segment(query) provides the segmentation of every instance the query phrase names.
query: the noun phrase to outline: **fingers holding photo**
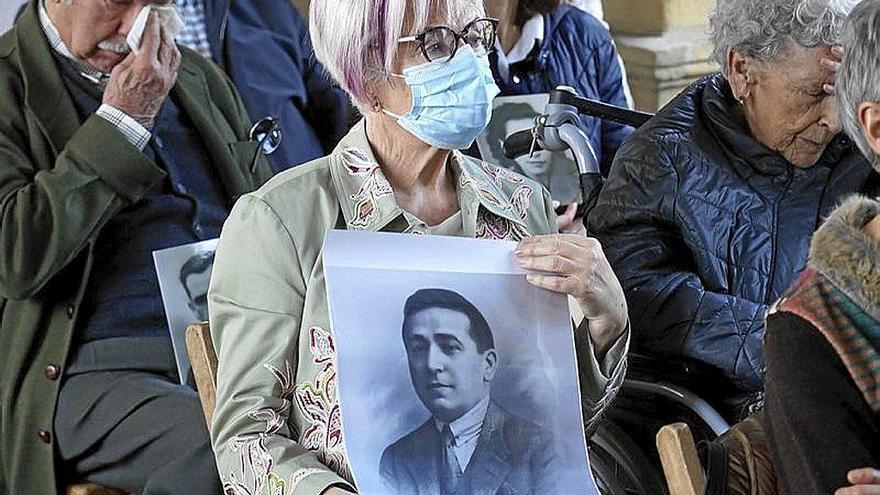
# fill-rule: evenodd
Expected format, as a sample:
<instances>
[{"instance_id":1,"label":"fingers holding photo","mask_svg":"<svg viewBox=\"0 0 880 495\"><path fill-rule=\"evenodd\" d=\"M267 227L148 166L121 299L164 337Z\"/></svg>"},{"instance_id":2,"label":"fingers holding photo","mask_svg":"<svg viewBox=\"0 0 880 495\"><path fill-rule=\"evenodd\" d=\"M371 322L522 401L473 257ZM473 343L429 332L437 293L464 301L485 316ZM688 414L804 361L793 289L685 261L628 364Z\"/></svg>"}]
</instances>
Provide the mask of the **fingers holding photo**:
<instances>
[{"instance_id":1,"label":"fingers holding photo","mask_svg":"<svg viewBox=\"0 0 880 495\"><path fill-rule=\"evenodd\" d=\"M527 281L531 284L551 291L570 295L577 300L589 322L590 334L600 350L607 347L624 331L628 317L623 290L603 252L601 244L594 238L565 234L557 234L531 237L521 241L514 254L521 267L536 272L527 274Z\"/></svg>"}]
</instances>

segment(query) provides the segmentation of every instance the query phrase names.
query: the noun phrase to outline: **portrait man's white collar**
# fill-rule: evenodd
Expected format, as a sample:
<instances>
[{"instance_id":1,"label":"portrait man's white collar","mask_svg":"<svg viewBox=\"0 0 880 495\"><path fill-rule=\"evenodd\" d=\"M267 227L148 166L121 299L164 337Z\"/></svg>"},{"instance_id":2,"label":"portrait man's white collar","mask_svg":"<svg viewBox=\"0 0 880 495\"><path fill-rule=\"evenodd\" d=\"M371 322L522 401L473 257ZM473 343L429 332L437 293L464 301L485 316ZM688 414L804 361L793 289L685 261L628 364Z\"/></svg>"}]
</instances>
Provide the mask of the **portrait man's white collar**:
<instances>
[{"instance_id":1,"label":"portrait man's white collar","mask_svg":"<svg viewBox=\"0 0 880 495\"><path fill-rule=\"evenodd\" d=\"M490 402L490 397L488 394L470 410L459 418L448 424L453 435L453 449L463 472L465 470L475 450L483 425ZM434 420L437 429L442 433L447 424L435 417Z\"/></svg>"}]
</instances>

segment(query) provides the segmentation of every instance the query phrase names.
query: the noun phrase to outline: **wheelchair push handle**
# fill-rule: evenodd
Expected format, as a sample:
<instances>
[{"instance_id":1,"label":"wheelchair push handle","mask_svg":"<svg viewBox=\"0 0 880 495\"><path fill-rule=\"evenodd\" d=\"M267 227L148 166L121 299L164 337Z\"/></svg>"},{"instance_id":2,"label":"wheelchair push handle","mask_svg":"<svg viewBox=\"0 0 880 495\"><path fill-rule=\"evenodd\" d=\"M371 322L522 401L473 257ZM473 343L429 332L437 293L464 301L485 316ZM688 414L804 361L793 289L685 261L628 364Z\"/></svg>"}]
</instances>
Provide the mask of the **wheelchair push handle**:
<instances>
[{"instance_id":1,"label":"wheelchair push handle","mask_svg":"<svg viewBox=\"0 0 880 495\"><path fill-rule=\"evenodd\" d=\"M544 110L544 114L536 118L533 128L512 133L503 143L503 150L506 157L511 159L543 149L554 152L571 150L577 166L578 180L582 195L582 208L585 224L587 215L594 207L603 182L597 157L588 137L580 127L580 115L584 113L589 114L595 109L609 106L583 98L578 97L572 88L561 86L551 91L548 103ZM617 111L615 118L626 115Z\"/></svg>"},{"instance_id":2,"label":"wheelchair push handle","mask_svg":"<svg viewBox=\"0 0 880 495\"><path fill-rule=\"evenodd\" d=\"M533 135L532 129L525 129L512 134L505 139L502 146L505 157L509 159L513 159L528 154L532 151ZM544 150L539 141L535 142L534 151Z\"/></svg>"},{"instance_id":3,"label":"wheelchair push handle","mask_svg":"<svg viewBox=\"0 0 880 495\"><path fill-rule=\"evenodd\" d=\"M549 104L556 104L567 105L576 108L578 114L594 117L604 120L608 120L634 127L639 127L649 120L653 115L649 113L619 107L579 96L570 87L560 86L550 92L549 97Z\"/></svg>"}]
</instances>

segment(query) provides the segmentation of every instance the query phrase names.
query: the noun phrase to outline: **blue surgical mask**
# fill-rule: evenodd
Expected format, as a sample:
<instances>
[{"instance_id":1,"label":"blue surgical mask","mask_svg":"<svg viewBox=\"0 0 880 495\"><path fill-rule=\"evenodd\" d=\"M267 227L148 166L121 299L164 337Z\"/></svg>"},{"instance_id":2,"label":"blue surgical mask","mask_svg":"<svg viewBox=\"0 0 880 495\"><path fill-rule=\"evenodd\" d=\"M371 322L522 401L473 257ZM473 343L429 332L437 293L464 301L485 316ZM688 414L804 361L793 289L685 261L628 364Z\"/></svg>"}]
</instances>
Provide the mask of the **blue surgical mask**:
<instances>
[{"instance_id":1,"label":"blue surgical mask","mask_svg":"<svg viewBox=\"0 0 880 495\"><path fill-rule=\"evenodd\" d=\"M490 121L492 110L492 100L500 92L494 81L487 57L478 57L469 45L463 45L457 51L454 57L446 62L430 62L405 69L400 77L404 78L412 93L412 109L402 116L383 109L383 112L396 118L399 125L426 143L441 149L463 149L469 147Z\"/></svg>"}]
</instances>

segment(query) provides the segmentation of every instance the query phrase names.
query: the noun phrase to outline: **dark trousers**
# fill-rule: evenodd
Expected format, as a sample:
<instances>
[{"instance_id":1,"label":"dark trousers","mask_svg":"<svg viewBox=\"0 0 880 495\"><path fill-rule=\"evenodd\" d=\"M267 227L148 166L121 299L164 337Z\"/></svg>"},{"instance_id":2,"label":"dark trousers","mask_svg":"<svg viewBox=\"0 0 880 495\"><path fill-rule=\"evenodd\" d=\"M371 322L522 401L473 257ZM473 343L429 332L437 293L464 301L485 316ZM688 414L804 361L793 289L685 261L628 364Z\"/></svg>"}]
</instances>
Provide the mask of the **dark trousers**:
<instances>
[{"instance_id":1,"label":"dark trousers","mask_svg":"<svg viewBox=\"0 0 880 495\"><path fill-rule=\"evenodd\" d=\"M84 480L142 495L190 494L220 494L222 490L206 425L197 394L192 388L178 384L176 372L167 369L167 356L153 352L144 360L143 343L123 342L131 339L110 339L114 342L86 344L73 360L61 388L55 418L55 430L60 456L69 481ZM128 358L140 361L138 366L121 369ZM106 360L109 352L114 356Z\"/></svg>"}]
</instances>

